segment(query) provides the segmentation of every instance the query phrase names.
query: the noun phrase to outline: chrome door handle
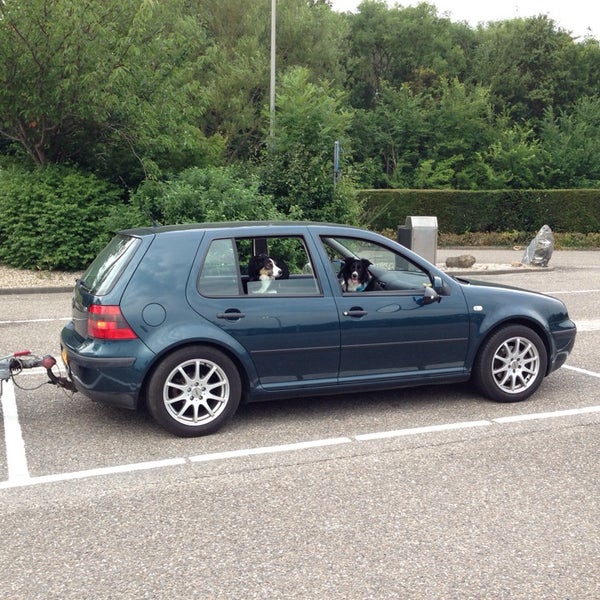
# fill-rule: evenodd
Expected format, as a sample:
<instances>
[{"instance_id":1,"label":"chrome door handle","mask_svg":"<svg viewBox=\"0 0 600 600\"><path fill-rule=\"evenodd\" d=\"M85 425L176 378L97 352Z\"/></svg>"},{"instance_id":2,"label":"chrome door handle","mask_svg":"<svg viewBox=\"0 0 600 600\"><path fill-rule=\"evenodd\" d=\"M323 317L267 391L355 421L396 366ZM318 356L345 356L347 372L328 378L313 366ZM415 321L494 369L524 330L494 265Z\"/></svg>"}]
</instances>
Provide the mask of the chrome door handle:
<instances>
[{"instance_id":1,"label":"chrome door handle","mask_svg":"<svg viewBox=\"0 0 600 600\"><path fill-rule=\"evenodd\" d=\"M344 316L356 317L359 317L367 315L369 313L365 310L361 309L351 309L347 311L342 312Z\"/></svg>"},{"instance_id":2,"label":"chrome door handle","mask_svg":"<svg viewBox=\"0 0 600 600\"><path fill-rule=\"evenodd\" d=\"M237 320L245 317L245 314L239 311L235 310L228 310L228 311L217 313L216 317L220 319L231 320Z\"/></svg>"}]
</instances>

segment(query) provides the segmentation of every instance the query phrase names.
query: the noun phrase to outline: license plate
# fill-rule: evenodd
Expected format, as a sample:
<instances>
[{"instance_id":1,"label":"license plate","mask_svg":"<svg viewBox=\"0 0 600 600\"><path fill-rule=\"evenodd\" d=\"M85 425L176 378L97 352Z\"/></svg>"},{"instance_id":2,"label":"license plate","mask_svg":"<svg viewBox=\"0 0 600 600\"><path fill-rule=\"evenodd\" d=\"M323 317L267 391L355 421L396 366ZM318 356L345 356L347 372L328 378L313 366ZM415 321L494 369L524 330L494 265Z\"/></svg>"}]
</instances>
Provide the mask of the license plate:
<instances>
[{"instance_id":1,"label":"license plate","mask_svg":"<svg viewBox=\"0 0 600 600\"><path fill-rule=\"evenodd\" d=\"M61 357L65 367L68 367L68 359L67 352L65 348L62 348L61 351Z\"/></svg>"}]
</instances>

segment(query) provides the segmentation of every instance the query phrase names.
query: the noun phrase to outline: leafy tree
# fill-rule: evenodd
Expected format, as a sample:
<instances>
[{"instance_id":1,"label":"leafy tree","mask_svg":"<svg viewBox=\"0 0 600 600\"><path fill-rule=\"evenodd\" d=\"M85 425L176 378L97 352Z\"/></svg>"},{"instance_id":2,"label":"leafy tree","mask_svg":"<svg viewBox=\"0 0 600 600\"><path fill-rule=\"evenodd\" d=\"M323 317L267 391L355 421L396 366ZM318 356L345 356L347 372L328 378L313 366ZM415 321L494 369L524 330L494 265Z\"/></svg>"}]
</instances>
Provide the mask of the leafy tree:
<instances>
[{"instance_id":1,"label":"leafy tree","mask_svg":"<svg viewBox=\"0 0 600 600\"><path fill-rule=\"evenodd\" d=\"M541 140L545 153L545 163L544 167L545 185L550 188L600 188L600 98L583 97L579 100L571 113L563 111L556 116L553 111L548 111L542 127Z\"/></svg>"},{"instance_id":2,"label":"leafy tree","mask_svg":"<svg viewBox=\"0 0 600 600\"><path fill-rule=\"evenodd\" d=\"M500 189L505 188L518 189L539 188L544 186L543 170L547 154L532 129L524 125L513 124L507 119L498 119L498 134L497 138L482 155L485 164L489 166L487 188L492 189Z\"/></svg>"},{"instance_id":3,"label":"leafy tree","mask_svg":"<svg viewBox=\"0 0 600 600\"><path fill-rule=\"evenodd\" d=\"M276 103L277 107L274 134L267 149L261 169L264 191L274 196L279 209L287 214L291 212L309 220L356 221L359 217L358 207L353 202L350 173L344 174L344 183L337 188L334 182L333 159L335 141L339 141L346 157L350 157L347 130L351 122L351 114L343 109L343 95L330 85L312 83L308 69L296 68L285 74L280 83Z\"/></svg>"},{"instance_id":4,"label":"leafy tree","mask_svg":"<svg viewBox=\"0 0 600 600\"><path fill-rule=\"evenodd\" d=\"M350 55L350 67L353 103L357 106L369 108L376 102L385 81L397 88L407 83L416 93L436 86L439 79L463 76L467 63L466 49L470 43L467 39L466 25L452 24L449 19L439 17L435 6L423 2L415 7L388 9L383 0L366 0L359 5L359 13L351 20Z\"/></svg>"},{"instance_id":5,"label":"leafy tree","mask_svg":"<svg viewBox=\"0 0 600 600\"><path fill-rule=\"evenodd\" d=\"M206 110L197 123L206 136L220 135L224 141L226 160L233 161L254 157L262 144L262 110L268 96L269 72L269 42L270 16L268 3L212 0L189 0L190 9L204 23L210 44L210 61L202 77L202 89Z\"/></svg>"},{"instance_id":6,"label":"leafy tree","mask_svg":"<svg viewBox=\"0 0 600 600\"><path fill-rule=\"evenodd\" d=\"M227 148L226 154L229 161L255 159L264 145L264 107L269 100L271 28L271 3L267 1L227 0L194 0L192 5L206 26L212 43L210 76L204 90L208 108L201 122L201 128L207 136L217 132L226 140ZM276 4L276 69L278 78L289 69L299 65L311 70L313 78L342 82L345 76L342 65L342 46L347 28L346 18L332 11L324 1L287 0Z\"/></svg>"},{"instance_id":7,"label":"leafy tree","mask_svg":"<svg viewBox=\"0 0 600 600\"><path fill-rule=\"evenodd\" d=\"M574 77L581 83L576 88L579 93L577 99L584 96L595 96L600 88L600 40L592 38L586 38L582 43L573 44L572 50L571 63Z\"/></svg>"},{"instance_id":8,"label":"leafy tree","mask_svg":"<svg viewBox=\"0 0 600 600\"><path fill-rule=\"evenodd\" d=\"M574 45L571 36L566 32L556 28L555 23L545 15L533 18L508 20L490 24L487 29L479 28L480 39L474 58L470 79L485 86L490 86L492 103L497 114L508 113L515 122L529 121L535 124L540 122L549 107L565 107L577 97L578 87L574 74L572 62Z\"/></svg>"},{"instance_id":9,"label":"leafy tree","mask_svg":"<svg viewBox=\"0 0 600 600\"><path fill-rule=\"evenodd\" d=\"M432 167L428 167L432 175L431 181L420 175L419 187L455 187L459 189L476 189L480 187L487 187L487 181L480 179L487 173L480 167L478 154L486 149L495 137L494 120L488 92L485 88L477 87L470 89L455 79L441 82L441 96L434 100L427 113L429 137L429 145L424 155L426 160L432 161Z\"/></svg>"},{"instance_id":10,"label":"leafy tree","mask_svg":"<svg viewBox=\"0 0 600 600\"><path fill-rule=\"evenodd\" d=\"M345 80L346 74L344 67L344 50L349 28L348 21L344 16L332 11L325 0L287 0L278 3L277 14L277 62L279 70L284 72L293 67L304 67L310 70L313 78L320 81L325 80L341 86Z\"/></svg>"},{"instance_id":11,"label":"leafy tree","mask_svg":"<svg viewBox=\"0 0 600 600\"><path fill-rule=\"evenodd\" d=\"M184 12L185 0L81 0L29 0L25 2L0 2L0 114L0 136L13 141L38 165L72 161L114 177L127 177L132 170L154 172L171 160L180 165L192 160L197 162L208 156L212 161L219 153L219 144L210 144L195 125L204 110L198 74L205 58L206 38L198 22Z\"/></svg>"},{"instance_id":12,"label":"leafy tree","mask_svg":"<svg viewBox=\"0 0 600 600\"><path fill-rule=\"evenodd\" d=\"M384 85L377 104L372 111L362 111L357 114L358 130L361 136L360 155L365 162L369 156L379 156L384 174L383 187L396 187L441 188L455 187L466 189L487 188L492 175L483 158L483 154L496 137L494 118L486 89L479 87L469 88L455 79L451 81L440 80L436 96L425 92L415 94L406 85L400 92Z\"/></svg>"},{"instance_id":13,"label":"leafy tree","mask_svg":"<svg viewBox=\"0 0 600 600\"><path fill-rule=\"evenodd\" d=\"M398 91L385 83L381 89L378 100L372 110L356 110L351 133L354 138L361 141L356 146L355 157L358 162L366 163L370 160L377 162L377 166L372 169L373 177L363 183L367 187L387 187L408 188L414 184L414 173L428 145L430 134L425 106L426 98L423 94L415 94L406 85Z\"/></svg>"}]
</instances>

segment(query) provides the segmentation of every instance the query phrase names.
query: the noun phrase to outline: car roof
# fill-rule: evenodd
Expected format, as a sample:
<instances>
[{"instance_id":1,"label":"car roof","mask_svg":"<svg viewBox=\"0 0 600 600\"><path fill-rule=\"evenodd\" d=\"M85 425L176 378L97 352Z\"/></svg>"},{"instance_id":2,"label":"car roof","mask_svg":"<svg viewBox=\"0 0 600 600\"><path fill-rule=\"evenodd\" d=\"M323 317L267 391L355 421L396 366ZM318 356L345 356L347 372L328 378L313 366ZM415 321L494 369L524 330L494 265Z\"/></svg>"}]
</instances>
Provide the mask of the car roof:
<instances>
[{"instance_id":1,"label":"car roof","mask_svg":"<svg viewBox=\"0 0 600 600\"><path fill-rule=\"evenodd\" d=\"M356 232L361 231L354 227L339 224L305 221L235 221L231 222L222 222L192 223L172 225L163 225L134 228L123 230L120 234L138 236L155 235L168 232L201 231L216 231L220 230L229 232L239 229L256 229L275 228L281 231L296 229L304 227L345 229ZM251 234L250 230L247 234ZM264 234L263 230L260 234Z\"/></svg>"}]
</instances>

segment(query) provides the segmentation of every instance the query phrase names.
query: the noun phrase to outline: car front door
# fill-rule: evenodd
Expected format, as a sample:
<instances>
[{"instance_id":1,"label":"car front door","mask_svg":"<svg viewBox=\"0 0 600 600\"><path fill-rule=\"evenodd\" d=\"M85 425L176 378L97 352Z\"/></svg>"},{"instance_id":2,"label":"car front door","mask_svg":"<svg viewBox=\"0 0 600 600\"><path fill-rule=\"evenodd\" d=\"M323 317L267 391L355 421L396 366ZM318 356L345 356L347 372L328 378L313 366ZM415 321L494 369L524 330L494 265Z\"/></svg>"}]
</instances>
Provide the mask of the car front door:
<instances>
[{"instance_id":1,"label":"car front door","mask_svg":"<svg viewBox=\"0 0 600 600\"><path fill-rule=\"evenodd\" d=\"M462 374L467 353L469 324L465 301L462 294L449 288L436 300L427 297L426 288L432 286L430 274L425 268L392 249L368 241L355 238L323 238L330 259L336 254L342 259L350 252L355 256L366 258L372 263L370 268L372 279L369 291L345 293L340 285L336 298L341 330L341 352L339 378L340 383L392 380L420 381L456 374ZM336 251L343 249L343 256Z\"/></svg>"}]
</instances>

